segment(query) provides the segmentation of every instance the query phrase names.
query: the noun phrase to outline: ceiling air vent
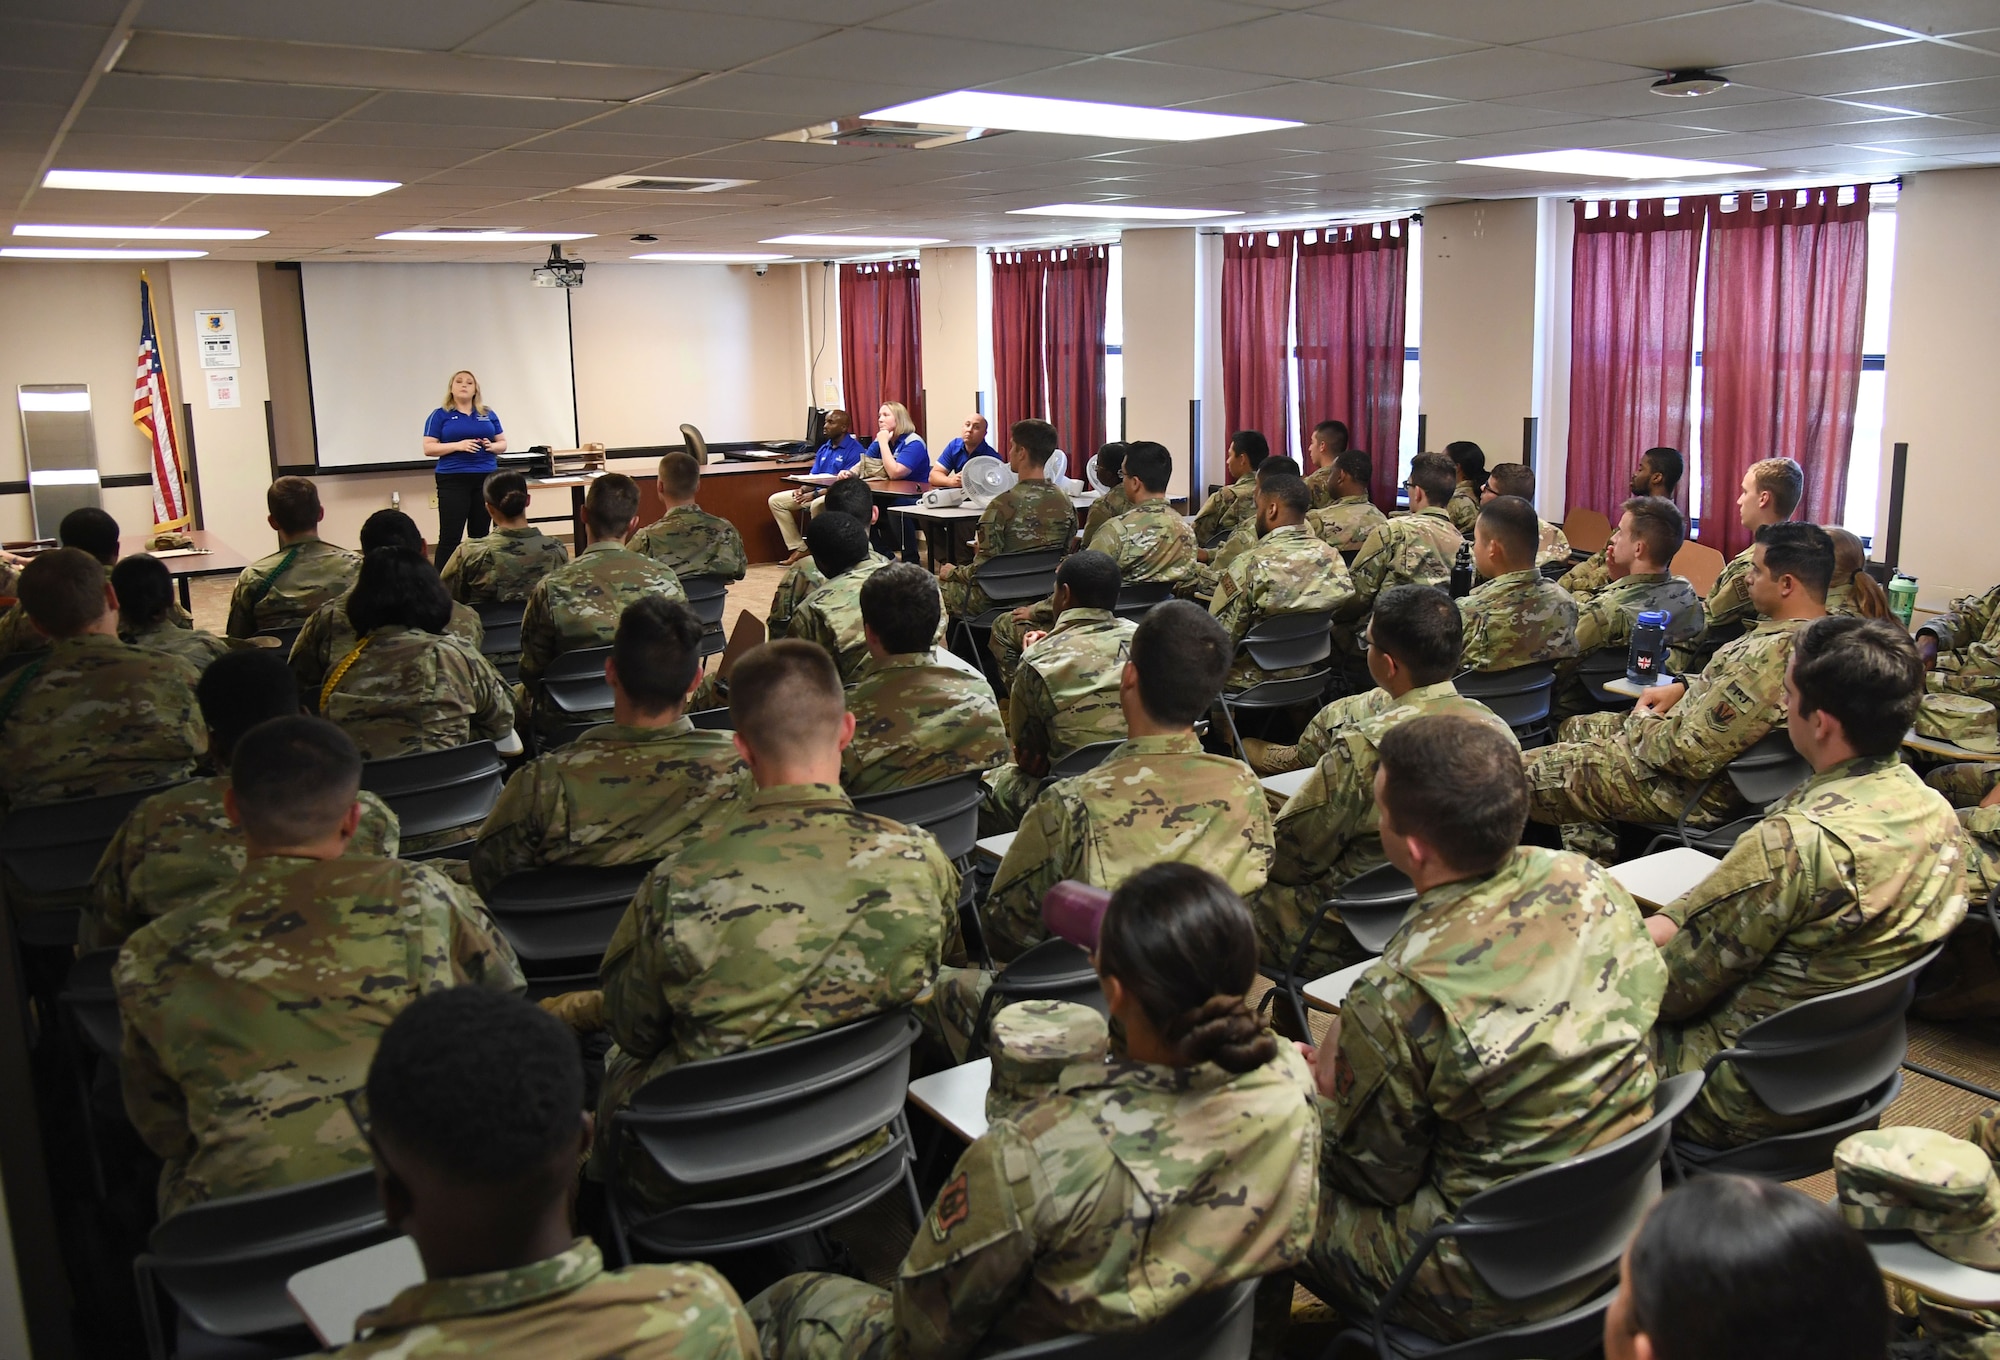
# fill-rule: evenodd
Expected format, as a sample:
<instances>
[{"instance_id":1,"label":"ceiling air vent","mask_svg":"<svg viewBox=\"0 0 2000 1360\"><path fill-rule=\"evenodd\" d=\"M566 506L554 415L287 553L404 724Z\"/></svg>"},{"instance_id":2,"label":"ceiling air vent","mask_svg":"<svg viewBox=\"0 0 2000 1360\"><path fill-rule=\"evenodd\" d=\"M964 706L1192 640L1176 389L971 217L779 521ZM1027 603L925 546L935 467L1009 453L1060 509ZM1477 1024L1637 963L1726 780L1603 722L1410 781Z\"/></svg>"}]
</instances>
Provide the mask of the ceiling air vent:
<instances>
[{"instance_id":1,"label":"ceiling air vent","mask_svg":"<svg viewBox=\"0 0 2000 1360\"><path fill-rule=\"evenodd\" d=\"M865 146L904 149L928 149L994 136L1004 130L953 125L851 117L771 136L767 140L801 142L820 145Z\"/></svg>"},{"instance_id":2,"label":"ceiling air vent","mask_svg":"<svg viewBox=\"0 0 2000 1360\"><path fill-rule=\"evenodd\" d=\"M607 190L689 194L708 193L753 184L753 180L741 179L648 175L617 175L579 186L579 190Z\"/></svg>"}]
</instances>

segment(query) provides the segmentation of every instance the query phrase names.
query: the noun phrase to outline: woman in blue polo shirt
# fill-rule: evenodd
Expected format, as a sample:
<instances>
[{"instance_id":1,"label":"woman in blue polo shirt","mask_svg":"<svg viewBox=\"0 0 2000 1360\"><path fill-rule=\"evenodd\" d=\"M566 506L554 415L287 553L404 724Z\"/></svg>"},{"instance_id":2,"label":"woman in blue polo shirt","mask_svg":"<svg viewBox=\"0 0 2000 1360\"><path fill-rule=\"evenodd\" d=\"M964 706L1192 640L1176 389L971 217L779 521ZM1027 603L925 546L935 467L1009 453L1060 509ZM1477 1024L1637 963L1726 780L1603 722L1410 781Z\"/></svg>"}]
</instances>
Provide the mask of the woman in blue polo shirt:
<instances>
[{"instance_id":1,"label":"woman in blue polo shirt","mask_svg":"<svg viewBox=\"0 0 2000 1360\"><path fill-rule=\"evenodd\" d=\"M484 405L477 379L470 371L460 370L451 376L444 405L432 412L425 425L423 455L437 460L436 479L439 525L433 560L442 566L470 530L471 537L485 536L491 528L482 493L485 478L497 470L497 454L505 450L507 442L499 417Z\"/></svg>"},{"instance_id":2,"label":"woman in blue polo shirt","mask_svg":"<svg viewBox=\"0 0 2000 1360\"><path fill-rule=\"evenodd\" d=\"M851 475L868 476L874 471L868 465L871 460L879 462L881 476L888 480L929 481L931 457L906 407L899 402L883 402L879 408L877 434L862 464ZM918 560L915 521L903 516L884 516L902 521L902 559L914 563ZM914 504L918 498L915 494L891 498L889 505ZM895 530L878 522L877 530L892 546Z\"/></svg>"}]
</instances>

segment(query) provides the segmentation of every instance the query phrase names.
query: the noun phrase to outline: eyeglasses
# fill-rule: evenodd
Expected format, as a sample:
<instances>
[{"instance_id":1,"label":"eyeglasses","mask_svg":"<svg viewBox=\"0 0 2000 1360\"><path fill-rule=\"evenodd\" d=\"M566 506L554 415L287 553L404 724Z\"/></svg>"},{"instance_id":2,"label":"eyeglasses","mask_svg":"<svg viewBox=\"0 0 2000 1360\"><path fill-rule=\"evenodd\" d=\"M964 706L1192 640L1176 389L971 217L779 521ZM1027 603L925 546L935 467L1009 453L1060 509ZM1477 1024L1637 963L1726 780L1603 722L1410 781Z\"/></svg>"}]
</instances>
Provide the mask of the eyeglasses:
<instances>
[{"instance_id":1,"label":"eyeglasses","mask_svg":"<svg viewBox=\"0 0 2000 1360\"><path fill-rule=\"evenodd\" d=\"M363 1139L373 1151L372 1123L366 1089L364 1085L343 1093L341 1098Z\"/></svg>"}]
</instances>

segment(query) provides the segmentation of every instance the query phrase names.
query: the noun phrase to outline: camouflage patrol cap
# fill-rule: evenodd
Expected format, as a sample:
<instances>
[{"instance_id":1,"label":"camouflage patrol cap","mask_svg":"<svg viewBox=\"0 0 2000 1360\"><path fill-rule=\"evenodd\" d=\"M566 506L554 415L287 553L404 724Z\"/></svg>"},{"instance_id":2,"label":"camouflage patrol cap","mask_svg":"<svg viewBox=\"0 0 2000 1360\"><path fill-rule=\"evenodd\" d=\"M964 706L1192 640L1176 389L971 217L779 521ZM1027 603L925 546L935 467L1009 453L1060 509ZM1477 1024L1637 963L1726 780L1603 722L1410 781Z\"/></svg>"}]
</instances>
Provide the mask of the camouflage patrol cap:
<instances>
[{"instance_id":1,"label":"camouflage patrol cap","mask_svg":"<svg viewBox=\"0 0 2000 1360\"><path fill-rule=\"evenodd\" d=\"M1966 695L1933 692L1924 694L1915 721L1915 730L1921 736L1948 741L1980 752L2000 753L2000 718L1991 702Z\"/></svg>"},{"instance_id":2,"label":"camouflage patrol cap","mask_svg":"<svg viewBox=\"0 0 2000 1360\"><path fill-rule=\"evenodd\" d=\"M989 1120L1026 1102L1053 1093L1063 1069L1076 1062L1102 1062L1110 1046L1107 1020L1095 1008L1075 1002L1031 1000L1013 1003L997 1013L991 1023L992 1074L986 1104Z\"/></svg>"},{"instance_id":3,"label":"camouflage patrol cap","mask_svg":"<svg viewBox=\"0 0 2000 1360\"><path fill-rule=\"evenodd\" d=\"M2000 1105L1993 1105L1986 1108L1972 1119L1967 1138L1981 1149L1992 1160L2000 1157Z\"/></svg>"},{"instance_id":4,"label":"camouflage patrol cap","mask_svg":"<svg viewBox=\"0 0 2000 1360\"><path fill-rule=\"evenodd\" d=\"M1838 1203L1846 1222L1860 1230L1912 1230L1923 1244L1957 1262L1982 1269L2000 1269L2000 1180L1985 1153L1977 1145L1929 1128L1898 1127L1858 1133L1841 1142L1833 1153Z\"/></svg>"}]
</instances>

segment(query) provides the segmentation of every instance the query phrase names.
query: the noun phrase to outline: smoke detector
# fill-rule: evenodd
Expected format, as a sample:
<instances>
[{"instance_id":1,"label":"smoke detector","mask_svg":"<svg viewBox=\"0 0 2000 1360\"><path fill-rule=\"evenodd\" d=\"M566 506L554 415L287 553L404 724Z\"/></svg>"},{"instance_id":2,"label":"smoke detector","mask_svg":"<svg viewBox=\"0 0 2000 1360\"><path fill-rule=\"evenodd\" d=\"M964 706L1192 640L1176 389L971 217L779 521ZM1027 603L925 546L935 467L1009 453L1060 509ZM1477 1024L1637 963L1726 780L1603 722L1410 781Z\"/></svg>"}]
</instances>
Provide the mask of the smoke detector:
<instances>
[{"instance_id":1,"label":"smoke detector","mask_svg":"<svg viewBox=\"0 0 2000 1360\"><path fill-rule=\"evenodd\" d=\"M1717 92L1731 84L1726 78L1706 70L1689 69L1674 71L1651 84L1650 89L1656 95L1673 98L1696 98Z\"/></svg>"},{"instance_id":2,"label":"smoke detector","mask_svg":"<svg viewBox=\"0 0 2000 1360\"><path fill-rule=\"evenodd\" d=\"M765 140L799 142L820 145L860 146L901 149L927 149L961 143L996 135L1005 130L935 123L925 123L862 117L843 119L769 136Z\"/></svg>"},{"instance_id":3,"label":"smoke detector","mask_svg":"<svg viewBox=\"0 0 2000 1360\"><path fill-rule=\"evenodd\" d=\"M745 179L623 174L576 186L577 190L596 190L691 194L710 193L751 184L757 181Z\"/></svg>"}]
</instances>

